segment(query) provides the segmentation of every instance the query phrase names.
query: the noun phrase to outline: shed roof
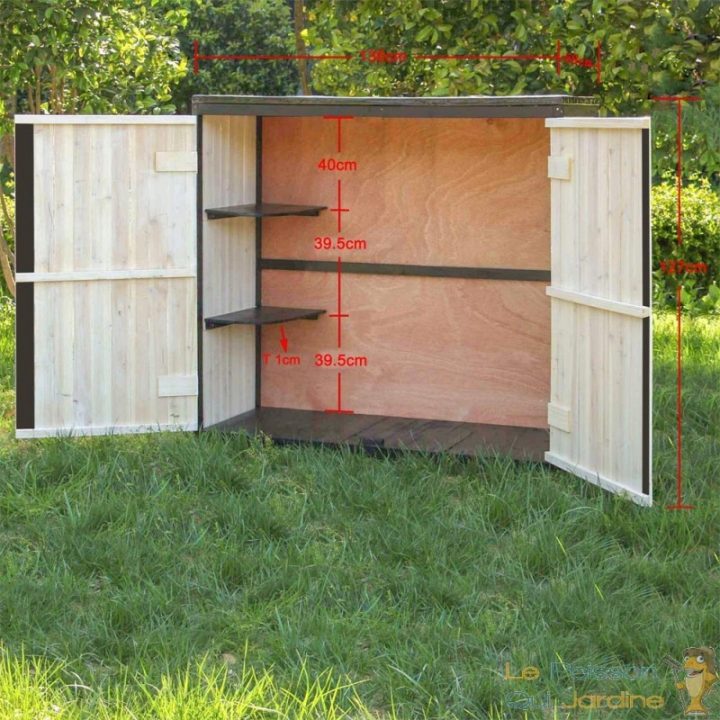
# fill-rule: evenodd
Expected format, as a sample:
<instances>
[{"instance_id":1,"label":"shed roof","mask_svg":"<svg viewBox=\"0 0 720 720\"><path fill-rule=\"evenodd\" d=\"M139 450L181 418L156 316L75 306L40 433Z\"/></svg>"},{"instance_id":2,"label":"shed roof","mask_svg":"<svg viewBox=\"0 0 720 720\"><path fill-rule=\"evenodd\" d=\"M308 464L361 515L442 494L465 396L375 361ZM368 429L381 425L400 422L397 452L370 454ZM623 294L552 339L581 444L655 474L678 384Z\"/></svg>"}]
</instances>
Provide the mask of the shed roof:
<instances>
[{"instance_id":1,"label":"shed roof","mask_svg":"<svg viewBox=\"0 0 720 720\"><path fill-rule=\"evenodd\" d=\"M476 117L480 118L499 117L568 117L597 115L599 104L595 97L575 97L564 95L465 96L459 97L391 97L289 96L211 95L195 95L192 99L192 112L197 115L212 114L228 115L305 116L341 115L387 117Z\"/></svg>"}]
</instances>

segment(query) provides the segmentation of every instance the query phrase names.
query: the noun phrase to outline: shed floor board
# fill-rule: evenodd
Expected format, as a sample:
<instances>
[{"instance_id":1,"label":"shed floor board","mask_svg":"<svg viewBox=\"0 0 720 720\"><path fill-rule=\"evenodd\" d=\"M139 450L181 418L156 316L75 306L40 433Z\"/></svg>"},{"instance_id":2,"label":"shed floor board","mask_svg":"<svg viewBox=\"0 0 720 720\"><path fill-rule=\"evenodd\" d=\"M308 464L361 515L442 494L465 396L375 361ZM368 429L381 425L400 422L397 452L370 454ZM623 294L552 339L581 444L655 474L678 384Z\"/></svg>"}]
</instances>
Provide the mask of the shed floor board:
<instances>
[{"instance_id":1,"label":"shed floor board","mask_svg":"<svg viewBox=\"0 0 720 720\"><path fill-rule=\"evenodd\" d=\"M304 410L266 407L254 410L205 429L223 431L246 431L252 434L263 432L279 443L306 442L328 445L347 445L378 449L405 449L430 452L445 452L465 456L492 454L504 455L520 460L543 461L545 451L549 450L549 432L544 429L471 423L357 414L338 414Z\"/></svg>"}]
</instances>

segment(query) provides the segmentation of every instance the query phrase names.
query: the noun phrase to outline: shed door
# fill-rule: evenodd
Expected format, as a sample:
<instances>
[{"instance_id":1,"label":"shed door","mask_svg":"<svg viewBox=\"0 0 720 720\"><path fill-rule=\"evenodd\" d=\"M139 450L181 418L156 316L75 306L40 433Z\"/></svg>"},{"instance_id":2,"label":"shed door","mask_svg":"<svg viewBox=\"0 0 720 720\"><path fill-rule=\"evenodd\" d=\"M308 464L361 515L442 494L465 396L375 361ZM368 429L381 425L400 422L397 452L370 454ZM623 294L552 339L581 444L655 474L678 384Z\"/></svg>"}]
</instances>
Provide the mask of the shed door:
<instances>
[{"instance_id":1,"label":"shed door","mask_svg":"<svg viewBox=\"0 0 720 720\"><path fill-rule=\"evenodd\" d=\"M550 448L545 460L608 490L626 494L641 504L651 504L651 353L649 187L649 118L564 118L545 121L551 129L551 155L549 162L552 200L552 282L547 290L552 306L551 400L549 404Z\"/></svg>"},{"instance_id":2,"label":"shed door","mask_svg":"<svg viewBox=\"0 0 720 720\"><path fill-rule=\"evenodd\" d=\"M197 428L198 409L196 247L196 123L194 117L88 116L20 116L16 117L17 221L17 434L20 438L67 434L102 434Z\"/></svg>"}]
</instances>

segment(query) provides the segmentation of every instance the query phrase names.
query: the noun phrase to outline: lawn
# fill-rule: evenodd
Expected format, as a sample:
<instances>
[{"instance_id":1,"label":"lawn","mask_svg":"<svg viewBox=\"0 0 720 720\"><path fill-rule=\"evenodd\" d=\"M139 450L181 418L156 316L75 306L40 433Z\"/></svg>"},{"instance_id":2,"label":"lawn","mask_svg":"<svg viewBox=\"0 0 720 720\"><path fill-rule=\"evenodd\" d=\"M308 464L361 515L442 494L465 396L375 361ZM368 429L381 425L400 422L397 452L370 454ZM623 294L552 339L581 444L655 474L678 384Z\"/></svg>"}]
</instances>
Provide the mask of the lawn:
<instances>
[{"instance_id":1,"label":"lawn","mask_svg":"<svg viewBox=\"0 0 720 720\"><path fill-rule=\"evenodd\" d=\"M12 439L11 346L7 334L0 336L0 406L4 435L0 445L0 718L136 718L343 717L526 717L522 703L570 702L574 692L612 694L623 690L664 697L663 709L640 711L632 717L672 717L682 710L665 655L679 659L687 645L712 645L720 641L719 596L720 321L700 318L685 322L685 487L695 511L667 512L675 492L675 337L673 316L656 317L654 403L655 507L644 509L545 466L491 458L467 460L411 454L389 458L307 447L281 447L246 437L211 433L17 442ZM634 677L578 677L577 667L645 668ZM534 682L504 679L505 662L515 676L523 666L537 666L542 676ZM566 717L536 708L527 717Z\"/></svg>"}]
</instances>

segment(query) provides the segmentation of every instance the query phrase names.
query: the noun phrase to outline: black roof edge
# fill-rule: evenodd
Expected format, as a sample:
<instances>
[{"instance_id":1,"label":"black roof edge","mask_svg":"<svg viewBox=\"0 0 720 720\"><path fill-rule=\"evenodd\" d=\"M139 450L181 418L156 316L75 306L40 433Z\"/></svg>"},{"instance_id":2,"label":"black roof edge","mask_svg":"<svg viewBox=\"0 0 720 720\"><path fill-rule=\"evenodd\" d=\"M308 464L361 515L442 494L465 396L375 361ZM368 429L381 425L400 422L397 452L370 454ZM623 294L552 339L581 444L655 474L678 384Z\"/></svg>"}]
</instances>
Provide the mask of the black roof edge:
<instances>
[{"instance_id":1,"label":"black roof edge","mask_svg":"<svg viewBox=\"0 0 720 720\"><path fill-rule=\"evenodd\" d=\"M197 115L314 116L343 114L355 116L400 117L549 117L597 116L599 108L598 98L584 96L576 97L564 95L542 95L435 97L390 97L286 96L208 95L194 95L192 99L192 112Z\"/></svg>"}]
</instances>

